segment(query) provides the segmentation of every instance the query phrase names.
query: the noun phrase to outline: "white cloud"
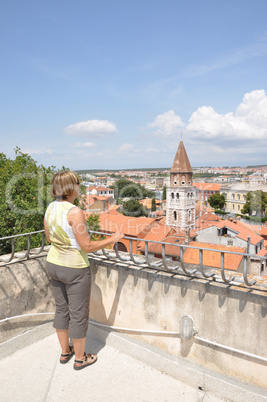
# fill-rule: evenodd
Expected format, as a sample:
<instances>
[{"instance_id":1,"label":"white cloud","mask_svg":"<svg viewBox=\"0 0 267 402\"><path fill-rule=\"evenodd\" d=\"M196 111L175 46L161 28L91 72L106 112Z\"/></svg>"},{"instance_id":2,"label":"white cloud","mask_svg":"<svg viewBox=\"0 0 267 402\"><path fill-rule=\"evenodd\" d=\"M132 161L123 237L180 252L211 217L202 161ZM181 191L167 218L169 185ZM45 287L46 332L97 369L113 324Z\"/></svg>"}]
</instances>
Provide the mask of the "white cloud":
<instances>
[{"instance_id":1,"label":"white cloud","mask_svg":"<svg viewBox=\"0 0 267 402\"><path fill-rule=\"evenodd\" d=\"M122 144L119 148L118 151L121 152L129 152L129 151L131 152L135 150L135 149L134 145L129 143L124 143L126 144Z\"/></svg>"},{"instance_id":2,"label":"white cloud","mask_svg":"<svg viewBox=\"0 0 267 402\"><path fill-rule=\"evenodd\" d=\"M83 143L77 142L74 144L69 146L73 147L72 146L76 148L90 148L95 146L95 143L87 142Z\"/></svg>"},{"instance_id":3,"label":"white cloud","mask_svg":"<svg viewBox=\"0 0 267 402\"><path fill-rule=\"evenodd\" d=\"M79 122L68 126L64 129L64 133L68 135L73 135L85 137L98 136L103 136L115 133L118 131L114 123L110 122L106 120L87 120L89 121Z\"/></svg>"},{"instance_id":4,"label":"white cloud","mask_svg":"<svg viewBox=\"0 0 267 402\"><path fill-rule=\"evenodd\" d=\"M238 107L235 113L231 112L226 114L219 114L210 106L202 106L192 114L186 127L186 130L190 132L192 137L200 137L203 139L216 139L221 140L225 138L232 140L237 139L241 140L252 139L267 139L267 98L264 90L255 90L245 95L241 103Z\"/></svg>"},{"instance_id":5,"label":"white cloud","mask_svg":"<svg viewBox=\"0 0 267 402\"><path fill-rule=\"evenodd\" d=\"M148 128L153 129L157 129L152 133L163 137L171 137L177 135L180 131L181 127L185 125L180 117L172 110L168 111L163 114L159 115L155 118L154 122L148 124Z\"/></svg>"}]
</instances>

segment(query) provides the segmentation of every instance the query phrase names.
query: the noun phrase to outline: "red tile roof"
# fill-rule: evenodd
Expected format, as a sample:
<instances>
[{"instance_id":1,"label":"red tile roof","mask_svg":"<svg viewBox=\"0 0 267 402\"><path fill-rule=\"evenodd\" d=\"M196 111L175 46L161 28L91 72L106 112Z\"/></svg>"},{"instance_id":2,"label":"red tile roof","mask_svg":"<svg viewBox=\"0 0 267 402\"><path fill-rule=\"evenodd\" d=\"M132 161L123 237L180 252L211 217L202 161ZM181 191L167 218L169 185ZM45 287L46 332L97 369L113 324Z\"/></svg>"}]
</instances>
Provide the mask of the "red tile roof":
<instances>
[{"instance_id":1,"label":"red tile roof","mask_svg":"<svg viewBox=\"0 0 267 402\"><path fill-rule=\"evenodd\" d=\"M90 186L85 189L88 191L93 191L91 190L102 191L114 191L113 189L104 187L105 186Z\"/></svg>"},{"instance_id":2,"label":"red tile roof","mask_svg":"<svg viewBox=\"0 0 267 402\"><path fill-rule=\"evenodd\" d=\"M245 253L246 248L219 245L207 243L194 242L190 242L189 246L198 247L205 249L210 249L227 251L241 253ZM203 266L217 268L221 268L221 253L215 251L203 250ZM230 254L225 253L224 258L224 263L225 269L237 270L240 264L242 259L242 255ZM184 262L190 264L199 265L199 250L195 249L187 248L184 254Z\"/></svg>"},{"instance_id":3,"label":"red tile roof","mask_svg":"<svg viewBox=\"0 0 267 402\"><path fill-rule=\"evenodd\" d=\"M109 199L110 198L112 198L108 196L104 196L100 195L102 196L92 195L84 195L86 196L82 196L82 198L85 204L90 206L91 205L97 201L105 201Z\"/></svg>"},{"instance_id":4,"label":"red tile roof","mask_svg":"<svg viewBox=\"0 0 267 402\"><path fill-rule=\"evenodd\" d=\"M266 256L267 254L267 250L264 248L262 248L257 254L257 255L262 256Z\"/></svg>"},{"instance_id":5,"label":"red tile roof","mask_svg":"<svg viewBox=\"0 0 267 402\"><path fill-rule=\"evenodd\" d=\"M169 245L165 245L165 253L166 255L176 257L180 255L180 247L178 247L174 244L179 244L184 241L184 236L178 235L180 234L175 233L168 236L163 239L159 239L156 241L160 241L166 243L173 243L173 246L168 244ZM152 253L156 255L161 255L162 253L162 244L154 243L148 243L148 249L149 253ZM143 244L138 245L138 249L143 252L145 251L144 241ZM151 240L153 239L148 239Z\"/></svg>"},{"instance_id":6,"label":"red tile roof","mask_svg":"<svg viewBox=\"0 0 267 402\"><path fill-rule=\"evenodd\" d=\"M200 190L205 191L220 191L221 185L216 183L201 183L195 182L192 184Z\"/></svg>"},{"instance_id":7,"label":"red tile roof","mask_svg":"<svg viewBox=\"0 0 267 402\"><path fill-rule=\"evenodd\" d=\"M149 232L148 232L144 238L144 239L149 240L157 241L161 241L170 235L176 233L176 231L173 227L165 225L160 224L159 222L155 222L153 226L151 227ZM144 243L143 241L139 243L138 248L139 249L144 249L145 247L145 241ZM153 244L149 243L149 246Z\"/></svg>"},{"instance_id":8,"label":"red tile roof","mask_svg":"<svg viewBox=\"0 0 267 402\"><path fill-rule=\"evenodd\" d=\"M237 232L236 237L240 238L243 240L247 241L249 236L250 238L250 243L254 245L262 241L262 237L256 234L250 226L242 222L238 221L222 220L224 221L217 222L216 225L219 228L227 227L228 228L236 232Z\"/></svg>"},{"instance_id":9,"label":"red tile roof","mask_svg":"<svg viewBox=\"0 0 267 402\"><path fill-rule=\"evenodd\" d=\"M146 208L151 209L152 205L152 198L145 198L147 199L143 199L139 201L140 203L146 207ZM161 201L156 199L155 202L157 207L158 206L161 204Z\"/></svg>"},{"instance_id":10,"label":"red tile roof","mask_svg":"<svg viewBox=\"0 0 267 402\"><path fill-rule=\"evenodd\" d=\"M155 218L140 217L138 218L125 216L121 214L114 215L112 214L100 214L100 223L101 229L110 232L115 232L119 231L126 235L137 237L142 237L142 232L150 225L155 222Z\"/></svg>"}]
</instances>

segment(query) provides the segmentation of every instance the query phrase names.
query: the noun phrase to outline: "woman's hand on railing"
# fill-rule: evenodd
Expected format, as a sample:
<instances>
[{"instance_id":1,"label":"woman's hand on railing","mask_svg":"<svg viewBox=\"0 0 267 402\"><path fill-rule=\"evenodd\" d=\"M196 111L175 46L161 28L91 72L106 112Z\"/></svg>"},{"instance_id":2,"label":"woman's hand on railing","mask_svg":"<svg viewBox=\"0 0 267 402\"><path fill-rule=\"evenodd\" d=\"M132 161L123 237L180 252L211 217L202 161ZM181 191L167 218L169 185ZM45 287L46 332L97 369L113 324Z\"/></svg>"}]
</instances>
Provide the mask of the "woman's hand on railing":
<instances>
[{"instance_id":1,"label":"woman's hand on railing","mask_svg":"<svg viewBox=\"0 0 267 402\"><path fill-rule=\"evenodd\" d=\"M115 243L121 240L124 236L124 234L122 234L122 233L118 231L119 232L117 232L113 234L112 235L110 239L113 242L111 243Z\"/></svg>"}]
</instances>

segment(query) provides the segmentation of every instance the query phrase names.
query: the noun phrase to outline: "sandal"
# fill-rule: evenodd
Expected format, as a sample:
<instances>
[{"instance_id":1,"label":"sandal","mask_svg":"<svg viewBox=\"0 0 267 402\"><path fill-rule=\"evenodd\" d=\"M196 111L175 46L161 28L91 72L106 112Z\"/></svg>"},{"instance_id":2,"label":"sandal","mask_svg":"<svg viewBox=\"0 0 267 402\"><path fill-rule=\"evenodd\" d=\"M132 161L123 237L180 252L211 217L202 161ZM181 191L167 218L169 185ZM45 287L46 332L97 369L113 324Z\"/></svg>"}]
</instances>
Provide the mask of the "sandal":
<instances>
[{"instance_id":1,"label":"sandal","mask_svg":"<svg viewBox=\"0 0 267 402\"><path fill-rule=\"evenodd\" d=\"M61 355L60 361L61 364L65 364L68 363L71 358L74 354L74 350L73 346L68 347L70 348L70 352L66 354L61 354ZM61 359L61 358L65 358L63 359Z\"/></svg>"},{"instance_id":2,"label":"sandal","mask_svg":"<svg viewBox=\"0 0 267 402\"><path fill-rule=\"evenodd\" d=\"M85 355L84 360L74 360L74 364L73 366L74 370L80 370L90 365L94 364L97 360L97 355L93 354L86 354L85 352L84 357ZM82 364L78 366L75 363Z\"/></svg>"}]
</instances>

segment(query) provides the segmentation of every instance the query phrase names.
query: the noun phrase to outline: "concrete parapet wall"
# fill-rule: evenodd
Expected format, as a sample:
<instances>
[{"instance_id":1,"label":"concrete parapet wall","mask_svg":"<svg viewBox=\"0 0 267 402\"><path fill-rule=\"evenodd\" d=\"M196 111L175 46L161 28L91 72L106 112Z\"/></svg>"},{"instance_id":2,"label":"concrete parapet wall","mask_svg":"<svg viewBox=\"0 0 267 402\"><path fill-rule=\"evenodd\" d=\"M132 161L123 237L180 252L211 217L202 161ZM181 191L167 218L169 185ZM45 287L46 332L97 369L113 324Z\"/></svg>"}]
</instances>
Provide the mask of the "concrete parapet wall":
<instances>
[{"instance_id":1,"label":"concrete parapet wall","mask_svg":"<svg viewBox=\"0 0 267 402\"><path fill-rule=\"evenodd\" d=\"M267 367L266 362L201 341L197 337L262 357L267 359L267 292L200 279L150 269L132 264L108 260L101 257L89 256L93 280L91 298L90 319L111 326L136 329L136 332L127 332L131 336L163 350L169 354L227 375L247 383L266 389ZM0 319L7 317L34 312L54 311L54 307L49 280L45 268L45 256L6 266L0 268ZM178 334L180 321L184 315L190 315L194 321L194 326L198 332L197 336L188 341L182 340ZM141 331L173 331L178 335L145 333ZM2 334L3 322L0 328Z\"/></svg>"},{"instance_id":2,"label":"concrete parapet wall","mask_svg":"<svg viewBox=\"0 0 267 402\"><path fill-rule=\"evenodd\" d=\"M33 313L41 313L54 311L54 302L49 281L48 275L45 269L46 253L41 257L32 259L6 265L0 267L0 319ZM0 330L0 343L15 335L23 332L44 321L51 319L51 316L38 316L36 317L18 318L18 319L1 323Z\"/></svg>"},{"instance_id":3,"label":"concrete parapet wall","mask_svg":"<svg viewBox=\"0 0 267 402\"><path fill-rule=\"evenodd\" d=\"M179 326L181 318L185 315L189 315L193 318L198 337L207 340L265 358L267 361L267 292L254 290L239 286L228 286L222 283L189 277L135 266L128 264L116 263L100 258L94 258L90 259L94 279L93 284L90 315L92 319L112 326L132 329L156 331L171 331L179 333ZM184 358L192 362L231 376L242 381L267 389L267 363L202 341L195 338L188 341L182 339L178 336L141 333L138 331L129 335L162 349L172 355Z\"/></svg>"}]
</instances>

